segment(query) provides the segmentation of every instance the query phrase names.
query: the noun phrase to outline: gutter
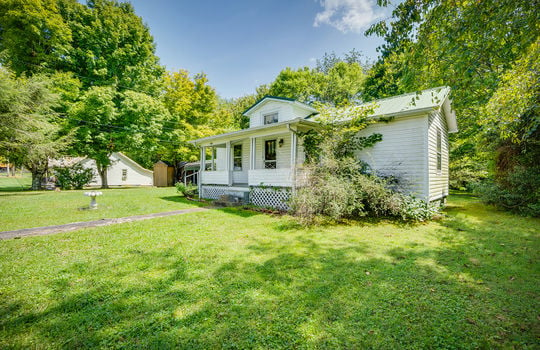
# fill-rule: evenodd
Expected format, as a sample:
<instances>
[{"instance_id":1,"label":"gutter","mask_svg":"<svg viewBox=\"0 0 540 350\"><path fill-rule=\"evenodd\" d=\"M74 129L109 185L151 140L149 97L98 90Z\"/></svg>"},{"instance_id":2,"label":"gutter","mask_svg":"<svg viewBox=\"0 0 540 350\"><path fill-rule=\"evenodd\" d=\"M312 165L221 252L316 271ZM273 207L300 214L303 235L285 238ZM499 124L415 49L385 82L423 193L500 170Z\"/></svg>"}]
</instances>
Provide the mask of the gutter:
<instances>
[{"instance_id":1,"label":"gutter","mask_svg":"<svg viewBox=\"0 0 540 350\"><path fill-rule=\"evenodd\" d=\"M264 125L235 131L223 134L216 135L194 140L187 142L196 146L197 145L209 141L224 138L246 135L259 131L267 129L270 129L281 126L286 126L292 124L302 124L310 126L316 126L320 123L301 119L303 118L296 118L294 119L285 121L268 125Z\"/></svg>"}]
</instances>

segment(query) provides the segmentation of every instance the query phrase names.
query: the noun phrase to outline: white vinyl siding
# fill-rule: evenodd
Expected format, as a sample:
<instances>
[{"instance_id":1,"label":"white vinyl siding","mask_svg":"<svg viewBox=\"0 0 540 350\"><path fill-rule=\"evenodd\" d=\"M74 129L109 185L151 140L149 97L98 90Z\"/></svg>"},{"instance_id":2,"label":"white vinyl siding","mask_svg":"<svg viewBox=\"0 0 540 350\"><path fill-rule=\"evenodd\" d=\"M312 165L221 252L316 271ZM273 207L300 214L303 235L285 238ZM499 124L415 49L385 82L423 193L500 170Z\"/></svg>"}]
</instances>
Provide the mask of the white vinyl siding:
<instances>
[{"instance_id":1,"label":"white vinyl siding","mask_svg":"<svg viewBox=\"0 0 540 350\"><path fill-rule=\"evenodd\" d=\"M310 111L291 104L290 102L284 101L269 100L257 107L249 113L250 117L250 128L259 126L264 125L264 116L269 115L274 113L278 113L278 122L281 122L298 118L304 118L313 113Z\"/></svg>"},{"instance_id":2,"label":"white vinyl siding","mask_svg":"<svg viewBox=\"0 0 540 350\"><path fill-rule=\"evenodd\" d=\"M448 164L449 158L448 129L446 121L443 115L439 112L434 112L429 117L428 140L428 166L429 188L429 200L436 200L448 195L449 177ZM437 163L438 163L437 156L437 130L441 130L441 170L438 170Z\"/></svg>"},{"instance_id":3,"label":"white vinyl siding","mask_svg":"<svg viewBox=\"0 0 540 350\"><path fill-rule=\"evenodd\" d=\"M118 153L113 153L110 158L111 160L111 165L107 171L108 186L153 186L153 172L134 164L124 156ZM93 169L94 173L94 177L92 181L89 185L92 186L101 186L101 178L98 173L95 161L91 159L84 159L80 164L84 167ZM124 180L124 170L126 175Z\"/></svg>"},{"instance_id":4,"label":"white vinyl siding","mask_svg":"<svg viewBox=\"0 0 540 350\"><path fill-rule=\"evenodd\" d=\"M291 169L281 168L276 169L260 169L250 170L249 175L249 186L257 186L261 185L268 186L273 186L292 187L292 174Z\"/></svg>"},{"instance_id":5,"label":"white vinyl siding","mask_svg":"<svg viewBox=\"0 0 540 350\"><path fill-rule=\"evenodd\" d=\"M361 135L366 136L374 133L378 133L382 134L382 141L378 142L372 147L357 152L357 157L362 160L368 163L377 174L387 176L396 176L400 181L406 190L419 198L426 199L428 194L427 181L427 174L425 170L427 166L426 151L427 139L427 115L397 118L388 122L380 122L370 125L366 129L361 131Z\"/></svg>"},{"instance_id":6,"label":"white vinyl siding","mask_svg":"<svg viewBox=\"0 0 540 350\"><path fill-rule=\"evenodd\" d=\"M286 134L279 134L266 137L258 137L256 140L256 169L264 169L264 141L269 140L276 140L276 162L277 168L290 168L291 157L291 139L290 134L284 133ZM280 148L279 143L280 138L284 140L283 144Z\"/></svg>"}]
</instances>

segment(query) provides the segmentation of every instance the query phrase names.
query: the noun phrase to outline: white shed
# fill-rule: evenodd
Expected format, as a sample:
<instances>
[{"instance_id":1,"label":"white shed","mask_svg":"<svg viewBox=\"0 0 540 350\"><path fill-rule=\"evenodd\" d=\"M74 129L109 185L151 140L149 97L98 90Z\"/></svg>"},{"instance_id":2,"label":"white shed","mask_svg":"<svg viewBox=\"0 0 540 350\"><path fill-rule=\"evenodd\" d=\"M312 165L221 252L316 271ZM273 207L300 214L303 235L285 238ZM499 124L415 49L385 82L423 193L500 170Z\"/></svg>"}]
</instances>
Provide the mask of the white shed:
<instances>
[{"instance_id":1,"label":"white shed","mask_svg":"<svg viewBox=\"0 0 540 350\"><path fill-rule=\"evenodd\" d=\"M121 152L115 152L110 156L111 164L107 171L108 186L153 186L153 171L144 168ZM94 170L94 178L90 185L91 186L101 186L101 179L98 173L95 161L89 158L85 158L79 162L84 168L90 168Z\"/></svg>"}]
</instances>

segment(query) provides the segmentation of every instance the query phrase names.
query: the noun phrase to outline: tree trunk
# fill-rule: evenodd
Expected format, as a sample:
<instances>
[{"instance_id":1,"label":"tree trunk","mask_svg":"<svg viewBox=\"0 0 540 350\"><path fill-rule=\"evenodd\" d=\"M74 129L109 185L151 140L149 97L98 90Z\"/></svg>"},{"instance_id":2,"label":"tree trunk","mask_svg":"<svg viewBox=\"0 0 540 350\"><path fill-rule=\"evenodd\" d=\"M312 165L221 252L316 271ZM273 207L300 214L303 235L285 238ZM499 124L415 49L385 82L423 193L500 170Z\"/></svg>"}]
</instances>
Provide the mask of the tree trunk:
<instances>
[{"instance_id":1,"label":"tree trunk","mask_svg":"<svg viewBox=\"0 0 540 350\"><path fill-rule=\"evenodd\" d=\"M101 179L101 188L103 189L107 189L109 188L108 184L107 173L107 167L105 166L97 166L99 175Z\"/></svg>"},{"instance_id":2,"label":"tree trunk","mask_svg":"<svg viewBox=\"0 0 540 350\"><path fill-rule=\"evenodd\" d=\"M32 170L32 190L41 190L42 188L42 181L44 176L44 172L42 171L36 170Z\"/></svg>"}]
</instances>

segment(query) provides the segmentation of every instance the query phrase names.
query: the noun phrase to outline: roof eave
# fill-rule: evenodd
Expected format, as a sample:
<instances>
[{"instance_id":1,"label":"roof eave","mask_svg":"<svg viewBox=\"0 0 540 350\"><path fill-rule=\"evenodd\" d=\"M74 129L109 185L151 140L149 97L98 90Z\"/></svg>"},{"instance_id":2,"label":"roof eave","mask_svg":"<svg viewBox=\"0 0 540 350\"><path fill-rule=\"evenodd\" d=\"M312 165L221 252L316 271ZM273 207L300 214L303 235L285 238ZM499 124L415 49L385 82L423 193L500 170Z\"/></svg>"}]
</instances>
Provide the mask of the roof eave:
<instances>
[{"instance_id":1,"label":"roof eave","mask_svg":"<svg viewBox=\"0 0 540 350\"><path fill-rule=\"evenodd\" d=\"M414 115L425 114L438 109L435 107L430 106L430 107L421 108L402 111L394 113L384 114L375 114L368 117L379 119L383 118L400 117L410 116Z\"/></svg>"},{"instance_id":2,"label":"roof eave","mask_svg":"<svg viewBox=\"0 0 540 350\"><path fill-rule=\"evenodd\" d=\"M239 130L223 134L215 135L207 137L189 141L187 142L194 145L198 145L209 141L222 139L226 139L230 136L238 136L244 134L248 134L256 132L267 129L269 130L275 128L293 124L311 126L315 127L320 124L317 122L301 119L303 118L296 118L294 119L285 121L277 123Z\"/></svg>"},{"instance_id":3,"label":"roof eave","mask_svg":"<svg viewBox=\"0 0 540 350\"><path fill-rule=\"evenodd\" d=\"M314 108L304 103L302 103L294 99L267 95L262 98L256 102L242 113L242 115L249 116L251 112L255 109L261 104L268 100L272 100L286 103L293 104L299 107L312 112L316 112L318 111Z\"/></svg>"}]
</instances>

